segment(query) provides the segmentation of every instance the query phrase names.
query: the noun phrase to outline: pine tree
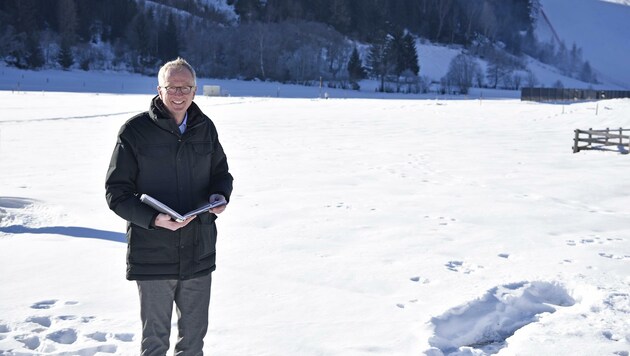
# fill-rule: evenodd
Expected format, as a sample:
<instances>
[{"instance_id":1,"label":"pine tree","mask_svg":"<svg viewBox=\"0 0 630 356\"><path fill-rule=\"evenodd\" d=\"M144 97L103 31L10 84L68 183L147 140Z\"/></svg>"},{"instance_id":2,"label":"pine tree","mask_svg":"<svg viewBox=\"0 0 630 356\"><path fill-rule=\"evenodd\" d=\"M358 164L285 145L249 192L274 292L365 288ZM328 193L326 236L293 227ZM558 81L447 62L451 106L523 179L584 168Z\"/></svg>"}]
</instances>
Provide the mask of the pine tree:
<instances>
[{"instance_id":1,"label":"pine tree","mask_svg":"<svg viewBox=\"0 0 630 356\"><path fill-rule=\"evenodd\" d=\"M411 34L408 33L402 38L401 49L403 61L403 71L410 70L413 74L417 76L419 72L420 68L419 68L417 51L414 38Z\"/></svg>"},{"instance_id":2,"label":"pine tree","mask_svg":"<svg viewBox=\"0 0 630 356\"><path fill-rule=\"evenodd\" d=\"M171 13L168 18L167 25L162 29L158 31L158 48L157 53L159 58L162 62L166 62L175 59L179 54L179 49L178 33L173 16Z\"/></svg>"},{"instance_id":3,"label":"pine tree","mask_svg":"<svg viewBox=\"0 0 630 356\"><path fill-rule=\"evenodd\" d=\"M351 18L347 0L332 0L330 6L330 10L331 14L330 16L329 23L339 31L343 33L347 33L350 29L351 23ZM325 21L327 19L321 19Z\"/></svg>"},{"instance_id":4,"label":"pine tree","mask_svg":"<svg viewBox=\"0 0 630 356\"><path fill-rule=\"evenodd\" d=\"M71 48L70 41L69 39L64 38L61 43L60 50L57 61L62 67L65 70L69 69L74 63L74 59Z\"/></svg>"},{"instance_id":5,"label":"pine tree","mask_svg":"<svg viewBox=\"0 0 630 356\"><path fill-rule=\"evenodd\" d=\"M597 81L596 77L588 60L583 65L581 70L579 79L585 82L592 83L596 83Z\"/></svg>"},{"instance_id":6,"label":"pine tree","mask_svg":"<svg viewBox=\"0 0 630 356\"><path fill-rule=\"evenodd\" d=\"M234 6L236 13L240 15L241 20L245 22L255 22L261 20L263 10L260 0L235 0Z\"/></svg>"},{"instance_id":7,"label":"pine tree","mask_svg":"<svg viewBox=\"0 0 630 356\"><path fill-rule=\"evenodd\" d=\"M75 44L77 33L78 22L77 15L77 9L74 0L60 0L58 3L57 13L58 15L59 31L62 36L64 40L70 42L67 44L71 45Z\"/></svg>"},{"instance_id":8,"label":"pine tree","mask_svg":"<svg viewBox=\"0 0 630 356\"><path fill-rule=\"evenodd\" d=\"M355 47L351 55L347 66L349 75L349 79L351 83L356 84L360 80L365 78L366 73L359 55L357 48Z\"/></svg>"},{"instance_id":9,"label":"pine tree","mask_svg":"<svg viewBox=\"0 0 630 356\"><path fill-rule=\"evenodd\" d=\"M381 40L374 43L370 46L368 57L368 63L372 75L378 77L381 83L379 89L380 93L385 91L385 79L391 72L394 66L391 53L393 38L391 35L385 35Z\"/></svg>"},{"instance_id":10,"label":"pine tree","mask_svg":"<svg viewBox=\"0 0 630 356\"><path fill-rule=\"evenodd\" d=\"M27 68L32 69L36 69L42 67L44 64L44 58L42 49L39 42L39 37L36 33L32 33L27 36L26 47L26 62Z\"/></svg>"}]
</instances>

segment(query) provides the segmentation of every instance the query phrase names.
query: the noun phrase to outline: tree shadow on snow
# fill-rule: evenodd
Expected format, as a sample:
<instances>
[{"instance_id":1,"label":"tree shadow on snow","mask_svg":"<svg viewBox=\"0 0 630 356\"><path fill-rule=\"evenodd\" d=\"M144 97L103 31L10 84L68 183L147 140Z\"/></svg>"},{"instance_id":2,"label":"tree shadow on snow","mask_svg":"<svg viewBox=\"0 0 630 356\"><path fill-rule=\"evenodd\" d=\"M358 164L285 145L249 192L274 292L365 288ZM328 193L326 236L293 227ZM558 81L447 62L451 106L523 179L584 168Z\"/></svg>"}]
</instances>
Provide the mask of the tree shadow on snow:
<instances>
[{"instance_id":1,"label":"tree shadow on snow","mask_svg":"<svg viewBox=\"0 0 630 356\"><path fill-rule=\"evenodd\" d=\"M12 226L0 227L0 232L4 233L19 234L29 233L34 234L55 234L81 238L92 238L110 241L126 243L126 238L124 233L82 227L70 226L57 226L33 228L20 225L14 225Z\"/></svg>"}]
</instances>

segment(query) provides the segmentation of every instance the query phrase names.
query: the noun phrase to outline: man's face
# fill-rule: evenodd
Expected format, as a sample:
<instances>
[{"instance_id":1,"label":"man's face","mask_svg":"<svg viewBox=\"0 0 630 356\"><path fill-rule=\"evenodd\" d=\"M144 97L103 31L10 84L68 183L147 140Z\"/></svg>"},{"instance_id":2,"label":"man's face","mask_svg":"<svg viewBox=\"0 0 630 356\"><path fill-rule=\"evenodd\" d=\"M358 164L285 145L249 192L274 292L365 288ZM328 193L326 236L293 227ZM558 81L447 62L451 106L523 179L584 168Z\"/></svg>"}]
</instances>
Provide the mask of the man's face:
<instances>
[{"instance_id":1,"label":"man's face","mask_svg":"<svg viewBox=\"0 0 630 356\"><path fill-rule=\"evenodd\" d=\"M158 86L158 93L164 104L169 112L177 121L179 123L183 120L186 111L191 104L195 96L196 87L195 86L192 74L186 68L175 68L167 71L166 76L163 83ZM191 88L190 93L185 94L181 92Z\"/></svg>"}]
</instances>

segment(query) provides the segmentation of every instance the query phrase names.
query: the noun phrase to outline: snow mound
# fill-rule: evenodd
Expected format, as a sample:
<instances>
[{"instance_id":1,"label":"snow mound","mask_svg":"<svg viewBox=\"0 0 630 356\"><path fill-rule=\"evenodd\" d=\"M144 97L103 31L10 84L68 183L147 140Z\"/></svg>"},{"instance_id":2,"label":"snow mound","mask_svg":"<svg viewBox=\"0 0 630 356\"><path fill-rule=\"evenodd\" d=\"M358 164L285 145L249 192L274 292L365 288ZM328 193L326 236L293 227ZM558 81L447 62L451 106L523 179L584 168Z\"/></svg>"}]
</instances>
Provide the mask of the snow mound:
<instances>
[{"instance_id":1,"label":"snow mound","mask_svg":"<svg viewBox=\"0 0 630 356\"><path fill-rule=\"evenodd\" d=\"M4 197L0 196L0 237L4 234L52 234L84 238L91 238L100 239L117 242L127 242L123 233L78 226L60 226L55 224L60 220L64 213L61 212L59 207L50 206L37 200L19 197Z\"/></svg>"},{"instance_id":2,"label":"snow mound","mask_svg":"<svg viewBox=\"0 0 630 356\"><path fill-rule=\"evenodd\" d=\"M494 354L506 346L506 339L511 336L519 329L538 320L540 314L556 312L555 306L570 306L575 304L575 300L571 297L563 287L555 283L535 281L533 282L523 282L505 285L493 288L482 297L476 300L454 308L431 320L435 327L435 335L428 341L433 348L426 353L432 356L452 355L479 355Z\"/></svg>"},{"instance_id":3,"label":"snow mound","mask_svg":"<svg viewBox=\"0 0 630 356\"><path fill-rule=\"evenodd\" d=\"M19 197L8 197L0 196L0 228L15 225L31 225L35 223L35 217L37 216L33 211L38 210L39 205L37 201L32 199Z\"/></svg>"}]
</instances>

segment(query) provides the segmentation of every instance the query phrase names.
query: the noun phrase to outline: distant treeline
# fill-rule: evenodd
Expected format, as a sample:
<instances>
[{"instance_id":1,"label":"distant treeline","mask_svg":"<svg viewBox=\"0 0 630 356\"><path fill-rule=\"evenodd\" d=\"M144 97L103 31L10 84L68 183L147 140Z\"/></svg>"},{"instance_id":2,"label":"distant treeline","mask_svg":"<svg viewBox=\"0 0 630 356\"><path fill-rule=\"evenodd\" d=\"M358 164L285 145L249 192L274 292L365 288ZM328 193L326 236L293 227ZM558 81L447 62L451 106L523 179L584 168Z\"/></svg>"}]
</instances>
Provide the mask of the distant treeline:
<instances>
[{"instance_id":1,"label":"distant treeline","mask_svg":"<svg viewBox=\"0 0 630 356\"><path fill-rule=\"evenodd\" d=\"M161 63L179 56L187 58L203 77L273 80L309 84L324 80L330 85L357 88L358 79L368 76L382 80L381 90L416 91L427 87L419 75L423 60L416 55L415 38L423 38L435 42L460 45L467 54L488 59L501 52L510 57L526 53L552 64L569 67L569 75L577 76L585 70L580 50L574 47L573 54L560 46L538 43L533 35L533 25L538 12L539 0L227 0L236 13L224 13L201 0L1 0L0 5L0 58L12 66L31 69L46 68L67 68L127 70L154 75ZM500 81L483 79L476 84L501 86ZM512 66L514 61L502 61Z\"/></svg>"},{"instance_id":2,"label":"distant treeline","mask_svg":"<svg viewBox=\"0 0 630 356\"><path fill-rule=\"evenodd\" d=\"M538 8L538 0L270 0L266 1L254 0L230 0L243 22L281 22L292 19L320 22L330 25L343 34L352 38L370 43L379 40L382 33L394 30L406 29L418 36L434 42L445 43L469 44L481 37L486 38L493 42L498 41L504 42L509 49L518 52L522 45L522 33L533 30L533 15Z\"/></svg>"}]
</instances>

